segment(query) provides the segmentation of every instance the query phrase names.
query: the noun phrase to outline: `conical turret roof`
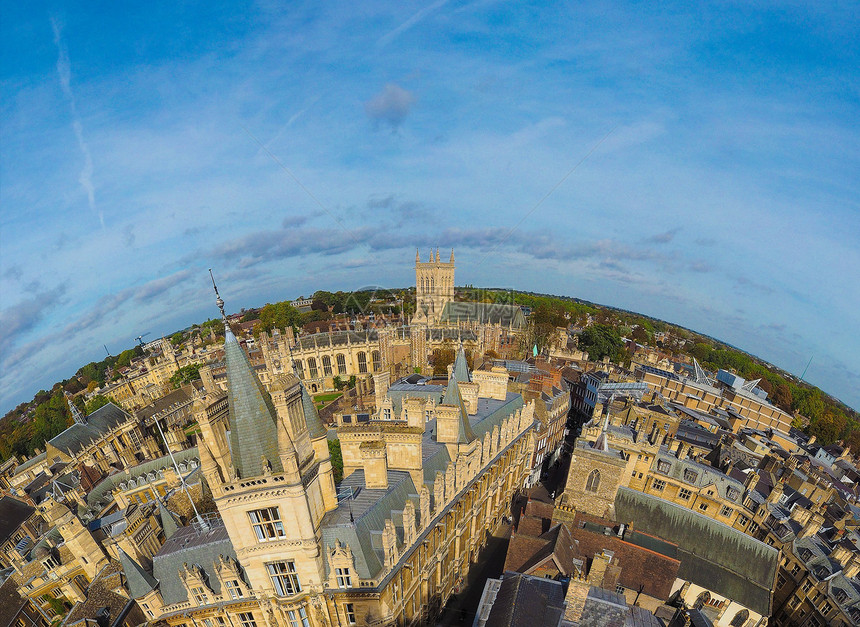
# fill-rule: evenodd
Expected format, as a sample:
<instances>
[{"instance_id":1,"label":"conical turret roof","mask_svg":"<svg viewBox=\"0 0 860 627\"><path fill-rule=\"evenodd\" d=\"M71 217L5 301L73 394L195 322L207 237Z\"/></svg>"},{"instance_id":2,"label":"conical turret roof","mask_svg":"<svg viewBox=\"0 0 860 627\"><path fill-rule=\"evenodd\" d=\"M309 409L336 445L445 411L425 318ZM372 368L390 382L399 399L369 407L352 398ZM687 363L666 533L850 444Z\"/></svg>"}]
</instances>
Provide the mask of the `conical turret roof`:
<instances>
[{"instance_id":1,"label":"conical turret roof","mask_svg":"<svg viewBox=\"0 0 860 627\"><path fill-rule=\"evenodd\" d=\"M131 557L121 548L119 554L121 564L127 581L130 594L135 598L141 598L156 588L158 584L158 580L151 575L135 560Z\"/></svg>"},{"instance_id":2,"label":"conical turret roof","mask_svg":"<svg viewBox=\"0 0 860 627\"><path fill-rule=\"evenodd\" d=\"M462 383L467 383L471 381L471 378L464 349L463 349L462 344L458 349L453 366L452 373L453 378Z\"/></svg>"},{"instance_id":3,"label":"conical turret roof","mask_svg":"<svg viewBox=\"0 0 860 627\"><path fill-rule=\"evenodd\" d=\"M167 508L160 498L158 499L159 512L165 536L165 540L169 538L179 529L179 525L172 513Z\"/></svg>"},{"instance_id":4,"label":"conical turret roof","mask_svg":"<svg viewBox=\"0 0 860 627\"><path fill-rule=\"evenodd\" d=\"M457 379L452 376L442 400L441 404L455 406L459 408L459 422L458 443L468 443L476 438L471 428L466 407L459 389Z\"/></svg>"},{"instance_id":5,"label":"conical turret roof","mask_svg":"<svg viewBox=\"0 0 860 627\"><path fill-rule=\"evenodd\" d=\"M225 349L228 396L231 452L233 465L241 479L258 476L265 473L264 463L268 462L271 472L278 473L283 471L278 449L278 440L276 412L269 395L253 371L247 356L235 337L225 319Z\"/></svg>"},{"instance_id":6,"label":"conical turret roof","mask_svg":"<svg viewBox=\"0 0 860 627\"><path fill-rule=\"evenodd\" d=\"M307 390L303 383L300 383L301 389L301 393L302 407L309 436L312 440L326 435L327 431L320 418L316 405Z\"/></svg>"}]
</instances>

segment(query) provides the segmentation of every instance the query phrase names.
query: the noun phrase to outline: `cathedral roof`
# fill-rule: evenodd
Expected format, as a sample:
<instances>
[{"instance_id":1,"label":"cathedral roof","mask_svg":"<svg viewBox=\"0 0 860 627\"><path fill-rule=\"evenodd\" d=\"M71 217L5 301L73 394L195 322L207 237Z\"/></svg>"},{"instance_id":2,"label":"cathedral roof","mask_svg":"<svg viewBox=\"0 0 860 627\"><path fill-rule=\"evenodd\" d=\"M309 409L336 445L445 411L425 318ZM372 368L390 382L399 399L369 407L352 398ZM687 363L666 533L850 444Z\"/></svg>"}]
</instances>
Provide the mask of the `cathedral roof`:
<instances>
[{"instance_id":1,"label":"cathedral roof","mask_svg":"<svg viewBox=\"0 0 860 627\"><path fill-rule=\"evenodd\" d=\"M526 327L526 320L519 306L495 303L485 303L463 302L454 301L446 303L441 315L440 324L456 324L460 322L476 322L484 324L498 324L502 326L510 326L517 329Z\"/></svg>"},{"instance_id":2,"label":"cathedral roof","mask_svg":"<svg viewBox=\"0 0 860 627\"><path fill-rule=\"evenodd\" d=\"M230 438L233 465L241 479L264 475L264 459L269 463L272 472L281 473L283 469L278 450L278 439L276 413L270 397L253 371L247 356L227 324L225 324L225 352L229 410Z\"/></svg>"}]
</instances>

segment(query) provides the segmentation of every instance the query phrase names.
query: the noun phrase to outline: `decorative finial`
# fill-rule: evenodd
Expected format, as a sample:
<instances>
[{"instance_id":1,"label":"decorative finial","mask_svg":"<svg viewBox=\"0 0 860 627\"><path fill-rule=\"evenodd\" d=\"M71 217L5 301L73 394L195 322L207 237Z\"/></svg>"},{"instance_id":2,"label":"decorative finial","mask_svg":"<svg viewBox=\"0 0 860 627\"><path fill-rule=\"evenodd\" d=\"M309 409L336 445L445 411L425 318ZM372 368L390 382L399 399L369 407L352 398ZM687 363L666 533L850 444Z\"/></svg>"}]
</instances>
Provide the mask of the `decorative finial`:
<instances>
[{"instance_id":1,"label":"decorative finial","mask_svg":"<svg viewBox=\"0 0 860 627\"><path fill-rule=\"evenodd\" d=\"M453 264L455 261L454 253L454 249L452 247L451 252L451 254L449 263Z\"/></svg>"},{"instance_id":2,"label":"decorative finial","mask_svg":"<svg viewBox=\"0 0 860 627\"><path fill-rule=\"evenodd\" d=\"M216 304L221 312L222 318L226 321L227 319L224 307L224 303L225 304L218 291L211 268L209 270L213 285L214 290L216 295Z\"/></svg>"}]
</instances>

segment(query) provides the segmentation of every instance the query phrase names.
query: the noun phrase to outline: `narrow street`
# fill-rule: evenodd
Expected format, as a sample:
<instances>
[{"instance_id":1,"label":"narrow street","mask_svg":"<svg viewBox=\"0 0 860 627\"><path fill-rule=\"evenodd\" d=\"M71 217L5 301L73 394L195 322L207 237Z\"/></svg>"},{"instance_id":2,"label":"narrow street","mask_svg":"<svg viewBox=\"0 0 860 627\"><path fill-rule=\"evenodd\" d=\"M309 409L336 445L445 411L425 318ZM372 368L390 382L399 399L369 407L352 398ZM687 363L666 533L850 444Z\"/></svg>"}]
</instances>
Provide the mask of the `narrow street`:
<instances>
[{"instance_id":1,"label":"narrow street","mask_svg":"<svg viewBox=\"0 0 860 627\"><path fill-rule=\"evenodd\" d=\"M488 541L487 545L479 556L478 561L472 568L464 589L461 593L452 596L437 620L436 625L471 625L474 620L486 580L490 578L497 578L502 575L511 533L511 524L502 523ZM557 463L547 470L545 479L529 490L518 493L512 503L512 516L515 525L520 511L532 490L540 491L542 501L554 492L557 496L559 491L564 489L570 458L569 454L562 454Z\"/></svg>"},{"instance_id":2,"label":"narrow street","mask_svg":"<svg viewBox=\"0 0 860 627\"><path fill-rule=\"evenodd\" d=\"M511 530L511 525L503 523L487 541L487 545L479 556L478 560L472 568L464 589L460 594L452 596L435 623L440 626L453 625L471 625L474 620L486 580L490 578L498 578L502 573L509 543Z\"/></svg>"}]
</instances>

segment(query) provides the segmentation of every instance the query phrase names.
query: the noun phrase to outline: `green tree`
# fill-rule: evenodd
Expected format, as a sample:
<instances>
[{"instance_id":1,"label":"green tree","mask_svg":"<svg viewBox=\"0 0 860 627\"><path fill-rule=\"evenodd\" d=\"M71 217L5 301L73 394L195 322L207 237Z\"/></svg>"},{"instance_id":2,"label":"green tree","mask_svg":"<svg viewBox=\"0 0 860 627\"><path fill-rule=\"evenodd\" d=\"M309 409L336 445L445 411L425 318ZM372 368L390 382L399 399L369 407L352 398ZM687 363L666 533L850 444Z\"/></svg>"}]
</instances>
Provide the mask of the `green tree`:
<instances>
[{"instance_id":1,"label":"green tree","mask_svg":"<svg viewBox=\"0 0 860 627\"><path fill-rule=\"evenodd\" d=\"M579 338L579 346L581 350L587 351L590 359L597 361L601 360L606 356L617 360L622 359L623 343L618 333L612 327L602 324L598 324L585 329L581 334Z\"/></svg>"},{"instance_id":2,"label":"green tree","mask_svg":"<svg viewBox=\"0 0 860 627\"><path fill-rule=\"evenodd\" d=\"M447 369L449 365L453 364L455 357L455 351L451 348L443 348L439 349L435 349L432 356L433 368L433 377L447 377Z\"/></svg>"},{"instance_id":3,"label":"green tree","mask_svg":"<svg viewBox=\"0 0 860 627\"><path fill-rule=\"evenodd\" d=\"M116 403L113 398L99 394L91 398L86 404L86 414L89 415L109 403Z\"/></svg>"},{"instance_id":4,"label":"green tree","mask_svg":"<svg viewBox=\"0 0 860 627\"><path fill-rule=\"evenodd\" d=\"M181 367L171 376L170 381L174 389L178 389L183 385L191 382L192 381L200 379L199 368L199 364L193 364Z\"/></svg>"},{"instance_id":5,"label":"green tree","mask_svg":"<svg viewBox=\"0 0 860 627\"><path fill-rule=\"evenodd\" d=\"M180 346L183 342L184 336L181 331L175 333L170 337L170 341L172 346L176 347Z\"/></svg>"},{"instance_id":6,"label":"green tree","mask_svg":"<svg viewBox=\"0 0 860 627\"><path fill-rule=\"evenodd\" d=\"M339 483L343 478L343 462L340 442L339 439L328 439L328 445L335 483Z\"/></svg>"}]
</instances>

